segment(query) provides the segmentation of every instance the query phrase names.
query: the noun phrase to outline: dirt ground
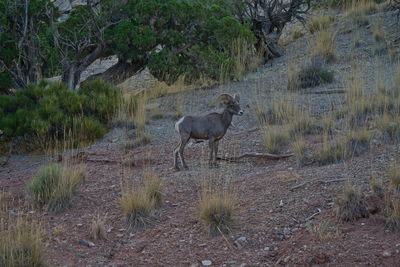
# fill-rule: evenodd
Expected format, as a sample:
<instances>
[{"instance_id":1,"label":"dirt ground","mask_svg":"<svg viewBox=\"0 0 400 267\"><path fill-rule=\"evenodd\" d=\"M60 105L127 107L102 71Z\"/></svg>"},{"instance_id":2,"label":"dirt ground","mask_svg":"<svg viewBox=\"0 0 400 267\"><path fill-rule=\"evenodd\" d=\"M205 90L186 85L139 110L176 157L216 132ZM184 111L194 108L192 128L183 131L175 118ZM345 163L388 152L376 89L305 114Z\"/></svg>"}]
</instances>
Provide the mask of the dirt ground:
<instances>
[{"instance_id":1,"label":"dirt ground","mask_svg":"<svg viewBox=\"0 0 400 267\"><path fill-rule=\"evenodd\" d=\"M369 151L340 163L320 166L314 162L300 168L294 157L278 160L254 159L243 159L237 162L221 162L218 169L209 169L205 163L208 153L206 143L187 146L185 153L190 170L178 172L172 169L172 152L177 140L174 131L171 107L179 101L183 102L184 113L206 113L215 108L209 105L220 92L240 93L245 115L234 119L235 127L229 130L220 145L220 154L232 155L250 151L262 153L263 149L260 139L260 131L246 131L258 126L254 114L254 102L261 98L267 104L282 96L301 105L310 106L314 115L317 116L344 102L344 94L319 94L314 92L345 88L345 79L351 67L349 55L353 53L357 62L361 63L366 82L366 90L375 87L376 57L374 53L372 31L370 25L360 29L362 44L356 50L351 46L353 26L350 20L334 23L333 29L337 31L336 60L329 66L335 73L334 83L302 92L288 94L285 90L287 81L287 66L289 61L302 62L307 55L306 43L308 37L300 38L285 47L285 56L249 75L243 81L224 84L216 88L191 91L154 100L166 116L151 120L147 128L152 138L151 144L128 149L124 149L124 142L130 137L131 131L115 128L99 142L82 150L86 158L87 170L85 183L80 187L73 199L71 208L65 212L57 214L30 208L26 198L26 184L40 166L51 160L43 155L16 155L11 157L9 164L0 168L0 189L9 193L9 210L0 216L13 220L22 214L39 220L44 230L45 253L51 266L202 266L211 260L211 266L270 266L281 265L294 266L319 265L342 266L400 266L400 233L387 230L382 211L351 223L338 223L335 211L335 199L342 190L344 184L343 179L349 179L367 196L370 192L369 185L371 174L385 178L386 169L392 162L400 160L400 145L386 145L374 138ZM128 228L120 207L121 179L127 179L134 184L141 184L144 170L154 172L163 180L165 186L164 205L157 210L151 225L144 228ZM195 214L201 187L205 180L221 188L230 186L235 195L238 224L230 235L210 237ZM381 12L370 16L370 20L381 19L388 32L388 40L394 42L400 35L398 28L393 30L397 16L392 12ZM105 217L107 238L101 241L91 240L89 236L91 221L98 215ZM310 152L321 143L321 136L307 136L307 148ZM393 64L384 57L381 61L386 75L393 73ZM95 244L91 247L84 245L81 240L89 240ZM310 182L296 189L291 188L308 181ZM128 160L132 163L129 168L124 163ZM290 152L290 147L281 153Z\"/></svg>"}]
</instances>

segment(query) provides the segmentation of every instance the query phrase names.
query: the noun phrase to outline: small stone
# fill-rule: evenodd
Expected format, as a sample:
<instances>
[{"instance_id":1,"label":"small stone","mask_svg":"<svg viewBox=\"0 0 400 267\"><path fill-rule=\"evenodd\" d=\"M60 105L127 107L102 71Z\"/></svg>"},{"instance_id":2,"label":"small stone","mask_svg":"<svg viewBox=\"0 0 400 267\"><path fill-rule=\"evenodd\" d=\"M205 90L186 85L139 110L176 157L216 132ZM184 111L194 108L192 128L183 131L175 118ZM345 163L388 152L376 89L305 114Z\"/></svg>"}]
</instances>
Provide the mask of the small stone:
<instances>
[{"instance_id":1,"label":"small stone","mask_svg":"<svg viewBox=\"0 0 400 267\"><path fill-rule=\"evenodd\" d=\"M312 257L308 257L306 260L307 263L310 264L312 263L313 259Z\"/></svg>"},{"instance_id":2,"label":"small stone","mask_svg":"<svg viewBox=\"0 0 400 267\"><path fill-rule=\"evenodd\" d=\"M390 257L391 255L390 251L385 250L383 253L383 256L386 257Z\"/></svg>"},{"instance_id":3,"label":"small stone","mask_svg":"<svg viewBox=\"0 0 400 267\"><path fill-rule=\"evenodd\" d=\"M210 260L203 260L202 263L203 266L211 266L212 265L212 261Z\"/></svg>"},{"instance_id":4,"label":"small stone","mask_svg":"<svg viewBox=\"0 0 400 267\"><path fill-rule=\"evenodd\" d=\"M285 205L283 204L283 200L280 200L279 206L283 207L281 206Z\"/></svg>"},{"instance_id":5,"label":"small stone","mask_svg":"<svg viewBox=\"0 0 400 267\"><path fill-rule=\"evenodd\" d=\"M122 228L117 230L121 232L122 232L126 230L127 229Z\"/></svg>"},{"instance_id":6,"label":"small stone","mask_svg":"<svg viewBox=\"0 0 400 267\"><path fill-rule=\"evenodd\" d=\"M75 226L80 227L84 225L80 223L79 223Z\"/></svg>"},{"instance_id":7,"label":"small stone","mask_svg":"<svg viewBox=\"0 0 400 267\"><path fill-rule=\"evenodd\" d=\"M235 260L231 260L227 263L230 265L233 265L237 263Z\"/></svg>"},{"instance_id":8,"label":"small stone","mask_svg":"<svg viewBox=\"0 0 400 267\"><path fill-rule=\"evenodd\" d=\"M191 263L190 267L197 267L200 265L197 263Z\"/></svg>"},{"instance_id":9,"label":"small stone","mask_svg":"<svg viewBox=\"0 0 400 267\"><path fill-rule=\"evenodd\" d=\"M236 239L234 243L236 247L238 247L240 250L245 244L246 242L247 244L247 241L246 237L240 237Z\"/></svg>"},{"instance_id":10,"label":"small stone","mask_svg":"<svg viewBox=\"0 0 400 267\"><path fill-rule=\"evenodd\" d=\"M110 227L107 231L107 233L110 233L112 231L113 227Z\"/></svg>"},{"instance_id":11,"label":"small stone","mask_svg":"<svg viewBox=\"0 0 400 267\"><path fill-rule=\"evenodd\" d=\"M82 239L78 241L80 242L79 243L82 245L90 247L94 247L95 245L93 242Z\"/></svg>"},{"instance_id":12,"label":"small stone","mask_svg":"<svg viewBox=\"0 0 400 267\"><path fill-rule=\"evenodd\" d=\"M270 249L269 247L266 247L262 250L267 251L271 250Z\"/></svg>"},{"instance_id":13,"label":"small stone","mask_svg":"<svg viewBox=\"0 0 400 267\"><path fill-rule=\"evenodd\" d=\"M116 236L120 238L123 237L123 234L117 234Z\"/></svg>"},{"instance_id":14,"label":"small stone","mask_svg":"<svg viewBox=\"0 0 400 267\"><path fill-rule=\"evenodd\" d=\"M204 243L202 243L197 245L200 247L204 247L208 244Z\"/></svg>"},{"instance_id":15,"label":"small stone","mask_svg":"<svg viewBox=\"0 0 400 267\"><path fill-rule=\"evenodd\" d=\"M131 238L135 236L135 234L131 233L129 234L129 238Z\"/></svg>"}]
</instances>

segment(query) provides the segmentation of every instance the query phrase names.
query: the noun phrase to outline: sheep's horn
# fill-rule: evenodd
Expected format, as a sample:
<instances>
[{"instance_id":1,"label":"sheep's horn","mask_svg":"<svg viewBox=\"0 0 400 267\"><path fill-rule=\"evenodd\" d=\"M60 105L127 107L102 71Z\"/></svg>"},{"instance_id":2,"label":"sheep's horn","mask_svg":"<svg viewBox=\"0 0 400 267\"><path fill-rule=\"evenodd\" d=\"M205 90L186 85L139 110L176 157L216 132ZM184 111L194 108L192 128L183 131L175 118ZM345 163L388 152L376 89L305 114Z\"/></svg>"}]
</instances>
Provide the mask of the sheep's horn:
<instances>
[{"instance_id":1,"label":"sheep's horn","mask_svg":"<svg viewBox=\"0 0 400 267\"><path fill-rule=\"evenodd\" d=\"M217 99L217 102L221 103L222 102L226 102L233 101L233 97L230 95L225 93L220 95L219 95Z\"/></svg>"}]
</instances>

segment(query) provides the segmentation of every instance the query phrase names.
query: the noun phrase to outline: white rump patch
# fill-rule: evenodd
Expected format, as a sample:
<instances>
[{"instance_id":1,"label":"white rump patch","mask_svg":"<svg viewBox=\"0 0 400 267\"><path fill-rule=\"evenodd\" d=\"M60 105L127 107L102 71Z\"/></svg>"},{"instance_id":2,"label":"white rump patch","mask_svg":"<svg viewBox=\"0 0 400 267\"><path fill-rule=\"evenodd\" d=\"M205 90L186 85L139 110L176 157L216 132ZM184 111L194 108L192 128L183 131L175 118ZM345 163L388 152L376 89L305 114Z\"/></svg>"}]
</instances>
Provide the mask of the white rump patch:
<instances>
[{"instance_id":1,"label":"white rump patch","mask_svg":"<svg viewBox=\"0 0 400 267\"><path fill-rule=\"evenodd\" d=\"M182 118L178 120L175 124L175 128L178 133L180 134L179 126L183 121L185 117L182 117Z\"/></svg>"}]
</instances>

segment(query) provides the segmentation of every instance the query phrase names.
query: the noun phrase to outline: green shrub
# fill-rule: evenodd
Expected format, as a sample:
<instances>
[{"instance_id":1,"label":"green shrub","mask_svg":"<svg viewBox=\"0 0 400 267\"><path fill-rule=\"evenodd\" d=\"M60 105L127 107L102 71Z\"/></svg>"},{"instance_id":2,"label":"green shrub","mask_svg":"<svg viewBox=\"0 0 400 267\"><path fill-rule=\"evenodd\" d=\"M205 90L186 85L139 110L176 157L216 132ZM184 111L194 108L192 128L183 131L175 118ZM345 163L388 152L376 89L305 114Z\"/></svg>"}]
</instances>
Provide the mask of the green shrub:
<instances>
[{"instance_id":1,"label":"green shrub","mask_svg":"<svg viewBox=\"0 0 400 267\"><path fill-rule=\"evenodd\" d=\"M52 196L53 191L56 185L61 178L62 173L61 166L58 164L54 163L49 165L41 167L28 185L28 190L37 204L43 205L49 202Z\"/></svg>"},{"instance_id":2,"label":"green shrub","mask_svg":"<svg viewBox=\"0 0 400 267\"><path fill-rule=\"evenodd\" d=\"M299 70L293 69L289 70L288 80L288 84L287 86L288 90L295 90L301 88L306 88L318 86L318 85L328 83L332 83L334 79L334 73L325 69L322 65L315 63L310 64L303 67Z\"/></svg>"},{"instance_id":3,"label":"green shrub","mask_svg":"<svg viewBox=\"0 0 400 267\"><path fill-rule=\"evenodd\" d=\"M63 138L65 134L71 132L75 137L83 139L78 141L92 141L102 136L106 132L105 125L112 117L120 105L122 99L120 91L113 86L99 79L84 84L80 90L76 91L69 90L66 85L60 82L50 83L43 81L36 85L30 84L26 89L16 91L14 95L0 95L0 128L3 133L3 138L11 138L19 136L36 137L41 139L52 138ZM130 109L135 113L136 105L136 101L133 97L128 104Z\"/></svg>"},{"instance_id":4,"label":"green shrub","mask_svg":"<svg viewBox=\"0 0 400 267\"><path fill-rule=\"evenodd\" d=\"M83 83L79 91L80 94L84 96L84 103L83 103L85 114L91 115L100 119L105 122L106 122L112 117L118 106L121 100L121 95L118 89L109 83L99 79L94 80Z\"/></svg>"},{"instance_id":5,"label":"green shrub","mask_svg":"<svg viewBox=\"0 0 400 267\"><path fill-rule=\"evenodd\" d=\"M39 206L48 205L48 210L58 212L68 208L73 195L78 186L82 183L85 177L84 170L85 172L84 166L80 165L76 166L60 166L57 162L49 165L41 167L28 185L28 191L35 203L39 205Z\"/></svg>"}]
</instances>

